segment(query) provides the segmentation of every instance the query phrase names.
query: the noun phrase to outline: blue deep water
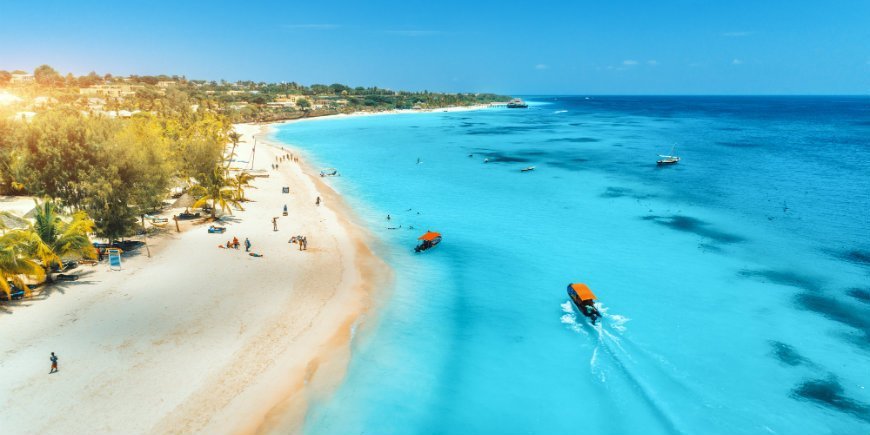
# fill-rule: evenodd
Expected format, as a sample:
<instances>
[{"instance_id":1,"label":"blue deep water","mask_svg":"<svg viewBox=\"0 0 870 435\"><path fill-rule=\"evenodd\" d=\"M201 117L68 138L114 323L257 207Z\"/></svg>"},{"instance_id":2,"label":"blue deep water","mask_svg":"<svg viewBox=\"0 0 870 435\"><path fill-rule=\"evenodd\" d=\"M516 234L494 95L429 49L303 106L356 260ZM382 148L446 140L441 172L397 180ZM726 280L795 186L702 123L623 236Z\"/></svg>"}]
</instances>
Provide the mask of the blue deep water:
<instances>
[{"instance_id":1,"label":"blue deep water","mask_svg":"<svg viewBox=\"0 0 870 435\"><path fill-rule=\"evenodd\" d=\"M314 120L281 126L276 137L303 150L307 160L341 172L327 181L346 196L379 241L375 250L396 270L395 286L377 294L377 308L356 333L347 377L332 396L313 402L304 427L310 434L572 434L576 433L835 434L870 433L870 97L595 97L530 97L529 109L503 109ZM570 282L586 282L598 296L605 318L594 327L578 314L564 291ZM443 233L445 242L427 253L413 254L416 238L428 229ZM674 166L656 167L657 154L668 154L674 144L683 161Z\"/></svg>"}]
</instances>

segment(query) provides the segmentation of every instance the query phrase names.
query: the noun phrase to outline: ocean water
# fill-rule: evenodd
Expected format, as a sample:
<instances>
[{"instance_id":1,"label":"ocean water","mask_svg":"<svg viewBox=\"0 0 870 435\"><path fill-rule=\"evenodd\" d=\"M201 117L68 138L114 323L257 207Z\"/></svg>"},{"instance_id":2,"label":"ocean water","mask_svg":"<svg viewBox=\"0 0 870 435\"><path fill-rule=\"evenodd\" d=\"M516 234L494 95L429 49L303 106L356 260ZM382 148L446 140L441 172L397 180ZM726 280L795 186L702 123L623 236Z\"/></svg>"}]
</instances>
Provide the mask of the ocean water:
<instances>
[{"instance_id":1,"label":"ocean water","mask_svg":"<svg viewBox=\"0 0 870 435\"><path fill-rule=\"evenodd\" d=\"M317 120L282 126L275 137L300 147L318 165L338 168L342 175L327 181L345 195L380 241L375 250L397 271L395 286L379 295L378 312L356 335L347 379L331 397L313 403L304 427L309 434L433 434L437 433L562 434L580 433L831 434L870 434L870 97L538 97L527 110L507 109ZM564 290L570 282L586 282L598 296L604 320L593 327L574 309ZM427 253L413 254L416 238L428 229L443 233L444 243ZM675 144L682 161L676 166L656 167L657 154L667 154Z\"/></svg>"}]
</instances>

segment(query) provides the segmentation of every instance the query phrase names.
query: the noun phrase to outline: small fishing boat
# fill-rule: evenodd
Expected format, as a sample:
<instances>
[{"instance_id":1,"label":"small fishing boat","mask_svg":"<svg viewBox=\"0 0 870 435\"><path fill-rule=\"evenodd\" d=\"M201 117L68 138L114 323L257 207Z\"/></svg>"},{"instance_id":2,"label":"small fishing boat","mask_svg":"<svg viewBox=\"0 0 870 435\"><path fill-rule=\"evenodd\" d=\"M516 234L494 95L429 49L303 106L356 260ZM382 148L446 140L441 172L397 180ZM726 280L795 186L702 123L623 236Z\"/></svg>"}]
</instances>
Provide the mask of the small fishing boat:
<instances>
[{"instance_id":1,"label":"small fishing boat","mask_svg":"<svg viewBox=\"0 0 870 435\"><path fill-rule=\"evenodd\" d=\"M320 171L320 175L321 177L334 176L338 176L339 174L336 168L326 168Z\"/></svg>"},{"instance_id":2,"label":"small fishing boat","mask_svg":"<svg viewBox=\"0 0 870 435\"><path fill-rule=\"evenodd\" d=\"M594 325L597 319L601 317L601 314L595 306L594 302L597 298L587 285L582 283L572 283L567 286L567 293L582 314L590 319L593 325Z\"/></svg>"},{"instance_id":3,"label":"small fishing boat","mask_svg":"<svg viewBox=\"0 0 870 435\"><path fill-rule=\"evenodd\" d=\"M415 252L422 252L432 248L438 245L442 241L442 237L440 233L428 231L417 239L421 241L421 243L415 247Z\"/></svg>"},{"instance_id":4,"label":"small fishing boat","mask_svg":"<svg viewBox=\"0 0 870 435\"><path fill-rule=\"evenodd\" d=\"M657 165L661 166L664 165L670 165L678 163L680 160L679 156L674 155L675 147L674 145L669 155L659 155L660 159L657 161Z\"/></svg>"},{"instance_id":5,"label":"small fishing boat","mask_svg":"<svg viewBox=\"0 0 870 435\"><path fill-rule=\"evenodd\" d=\"M511 101L507 103L507 108L527 108L528 106L529 105L522 100L518 98L516 98L511 100Z\"/></svg>"},{"instance_id":6,"label":"small fishing boat","mask_svg":"<svg viewBox=\"0 0 870 435\"><path fill-rule=\"evenodd\" d=\"M535 166L532 166L528 167L521 169L521 172L525 172L534 171L536 167Z\"/></svg>"}]
</instances>

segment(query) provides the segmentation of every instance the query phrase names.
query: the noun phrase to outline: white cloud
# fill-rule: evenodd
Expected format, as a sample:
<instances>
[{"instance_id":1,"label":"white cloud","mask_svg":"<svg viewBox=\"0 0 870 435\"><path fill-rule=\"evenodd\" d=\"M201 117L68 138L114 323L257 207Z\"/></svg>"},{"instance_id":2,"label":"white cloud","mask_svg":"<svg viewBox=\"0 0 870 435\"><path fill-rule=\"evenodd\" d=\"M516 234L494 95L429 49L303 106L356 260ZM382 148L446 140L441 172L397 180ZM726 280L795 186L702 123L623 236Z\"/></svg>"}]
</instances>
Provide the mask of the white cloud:
<instances>
[{"instance_id":1,"label":"white cloud","mask_svg":"<svg viewBox=\"0 0 870 435\"><path fill-rule=\"evenodd\" d=\"M549 69L549 66L545 64L537 64L533 67L537 70L544 70Z\"/></svg>"},{"instance_id":2,"label":"white cloud","mask_svg":"<svg viewBox=\"0 0 870 435\"><path fill-rule=\"evenodd\" d=\"M755 32L747 31L731 31L733 32L728 32L722 33L722 36L727 37L743 37L748 36L753 34Z\"/></svg>"},{"instance_id":3,"label":"white cloud","mask_svg":"<svg viewBox=\"0 0 870 435\"><path fill-rule=\"evenodd\" d=\"M743 60L735 58L736 59L733 59L731 63L734 65L740 65L744 63Z\"/></svg>"},{"instance_id":4,"label":"white cloud","mask_svg":"<svg viewBox=\"0 0 870 435\"><path fill-rule=\"evenodd\" d=\"M335 24L312 24L290 24L282 26L288 29L312 29L323 30L336 29L342 26Z\"/></svg>"},{"instance_id":5,"label":"white cloud","mask_svg":"<svg viewBox=\"0 0 870 435\"><path fill-rule=\"evenodd\" d=\"M658 61L654 60L648 60L647 63L650 66L656 66L658 65Z\"/></svg>"},{"instance_id":6,"label":"white cloud","mask_svg":"<svg viewBox=\"0 0 870 435\"><path fill-rule=\"evenodd\" d=\"M384 33L396 35L412 37L427 36L437 35L442 33L441 31L433 30L388 30Z\"/></svg>"},{"instance_id":7,"label":"white cloud","mask_svg":"<svg viewBox=\"0 0 870 435\"><path fill-rule=\"evenodd\" d=\"M623 65L628 66L634 66L638 64L638 62L634 60L624 60L622 63Z\"/></svg>"}]
</instances>

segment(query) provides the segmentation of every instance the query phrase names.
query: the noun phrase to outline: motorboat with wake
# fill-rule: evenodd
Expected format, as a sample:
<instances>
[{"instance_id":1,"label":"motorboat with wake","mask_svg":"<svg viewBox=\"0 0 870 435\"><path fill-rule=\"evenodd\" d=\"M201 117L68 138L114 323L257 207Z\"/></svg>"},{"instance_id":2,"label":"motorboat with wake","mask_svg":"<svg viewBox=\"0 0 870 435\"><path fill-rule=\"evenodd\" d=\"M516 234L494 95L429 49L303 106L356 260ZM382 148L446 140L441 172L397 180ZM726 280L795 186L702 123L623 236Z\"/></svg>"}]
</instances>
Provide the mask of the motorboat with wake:
<instances>
[{"instance_id":1,"label":"motorboat with wake","mask_svg":"<svg viewBox=\"0 0 870 435\"><path fill-rule=\"evenodd\" d=\"M585 283L572 283L567 286L567 293L580 312L591 321L594 326L598 318L602 317L600 311L595 307L594 302L597 298Z\"/></svg>"}]
</instances>

